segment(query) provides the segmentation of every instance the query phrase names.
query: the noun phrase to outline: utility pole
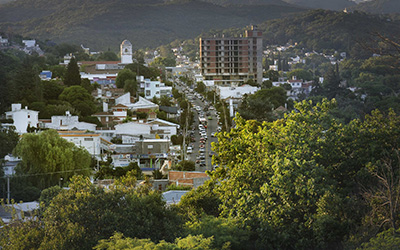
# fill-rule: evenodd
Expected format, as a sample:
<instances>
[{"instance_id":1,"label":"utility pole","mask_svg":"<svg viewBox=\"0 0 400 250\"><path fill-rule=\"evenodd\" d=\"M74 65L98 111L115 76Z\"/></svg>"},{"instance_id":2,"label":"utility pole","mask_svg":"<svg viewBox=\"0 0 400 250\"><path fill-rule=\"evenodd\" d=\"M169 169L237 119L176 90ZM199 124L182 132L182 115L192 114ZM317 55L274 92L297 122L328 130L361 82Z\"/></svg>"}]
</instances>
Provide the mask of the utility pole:
<instances>
[{"instance_id":1,"label":"utility pole","mask_svg":"<svg viewBox=\"0 0 400 250\"><path fill-rule=\"evenodd\" d=\"M188 125L188 120L190 112L190 103L188 102L187 114L186 116L185 127L183 133L183 149L182 153L183 159L181 160L185 160L186 152L186 137Z\"/></svg>"},{"instance_id":2,"label":"utility pole","mask_svg":"<svg viewBox=\"0 0 400 250\"><path fill-rule=\"evenodd\" d=\"M11 176L7 175L7 196L8 204L12 203L11 202L10 195L10 177Z\"/></svg>"}]
</instances>

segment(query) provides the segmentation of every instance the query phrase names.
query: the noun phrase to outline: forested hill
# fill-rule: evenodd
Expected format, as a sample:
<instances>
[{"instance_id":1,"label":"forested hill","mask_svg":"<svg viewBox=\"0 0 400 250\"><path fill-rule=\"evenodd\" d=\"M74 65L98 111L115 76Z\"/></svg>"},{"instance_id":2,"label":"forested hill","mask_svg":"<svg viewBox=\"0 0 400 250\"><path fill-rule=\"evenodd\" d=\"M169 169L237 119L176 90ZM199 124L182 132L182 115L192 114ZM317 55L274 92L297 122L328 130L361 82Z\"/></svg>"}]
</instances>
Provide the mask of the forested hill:
<instances>
[{"instance_id":1,"label":"forested hill","mask_svg":"<svg viewBox=\"0 0 400 250\"><path fill-rule=\"evenodd\" d=\"M383 13L387 14L390 13L400 13L400 1L398 0L372 0L372 1L361 3L349 9L351 10L355 10L362 11L370 13L382 14Z\"/></svg>"},{"instance_id":2,"label":"forested hill","mask_svg":"<svg viewBox=\"0 0 400 250\"><path fill-rule=\"evenodd\" d=\"M376 45L377 38L374 34L378 33L390 37L398 37L400 33L400 21L390 20L387 17L358 12L352 13L348 13L325 10L318 9L292 15L288 17L279 19L269 20L258 25L258 28L262 31L265 45L283 45L287 43L297 43L299 48L304 48L311 51L315 50L320 52L326 49L348 52L351 56L360 57L366 56L370 57L371 53L363 55L365 47ZM243 33L245 29L228 29L216 31L205 32L200 36L209 37L214 35L237 36Z\"/></svg>"},{"instance_id":3,"label":"forested hill","mask_svg":"<svg viewBox=\"0 0 400 250\"><path fill-rule=\"evenodd\" d=\"M250 24L262 23L266 20L283 17L290 13L300 12L305 10L297 7L270 5L223 6L195 0L165 2L160 0L137 0L133 1L119 0L19 0L0 6L0 32L12 32L28 37L32 37L44 40L48 39L57 42L82 43L86 46L96 49L116 48L124 39L128 39L133 43L134 48L155 47L162 44L166 44L176 39L186 39L195 37L202 32L212 29L223 29L231 27L243 27Z\"/></svg>"},{"instance_id":4,"label":"forested hill","mask_svg":"<svg viewBox=\"0 0 400 250\"><path fill-rule=\"evenodd\" d=\"M293 4L304 7L305 8L326 9L333 10L342 10L345 8L355 5L356 4L352 1L348 0L283 0L288 3Z\"/></svg>"},{"instance_id":5,"label":"forested hill","mask_svg":"<svg viewBox=\"0 0 400 250\"><path fill-rule=\"evenodd\" d=\"M212 3L220 5L230 5L234 4L239 5L263 5L267 4L282 5L294 5L299 6L303 8L326 9L335 10L342 10L345 8L355 5L354 1L346 0L325 0L327 1L319 0L201 0L203 1Z\"/></svg>"},{"instance_id":6,"label":"forested hill","mask_svg":"<svg viewBox=\"0 0 400 250\"><path fill-rule=\"evenodd\" d=\"M284 0L200 0L202 1L215 4L218 5L226 6L231 5L278 5L287 6L291 5Z\"/></svg>"},{"instance_id":7,"label":"forested hill","mask_svg":"<svg viewBox=\"0 0 400 250\"><path fill-rule=\"evenodd\" d=\"M374 34L378 33L392 37L397 37L400 33L400 21L391 21L384 17L377 16L364 13L348 13L323 10L315 10L282 19L268 21L258 26L264 33L264 41L269 44L284 44L289 41L297 42L302 47L312 50L320 51L324 49L332 49L345 51L351 54L359 54L363 46L369 46L368 42L375 39Z\"/></svg>"}]
</instances>

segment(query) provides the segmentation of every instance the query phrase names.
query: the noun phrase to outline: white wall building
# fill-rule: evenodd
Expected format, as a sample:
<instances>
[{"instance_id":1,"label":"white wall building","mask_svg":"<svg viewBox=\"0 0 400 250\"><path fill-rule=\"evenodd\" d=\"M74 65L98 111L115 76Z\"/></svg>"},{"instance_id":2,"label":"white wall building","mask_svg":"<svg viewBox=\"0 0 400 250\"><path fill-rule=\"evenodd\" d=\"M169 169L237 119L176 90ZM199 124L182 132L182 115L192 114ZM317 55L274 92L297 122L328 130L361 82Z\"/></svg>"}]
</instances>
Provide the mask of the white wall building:
<instances>
[{"instance_id":1,"label":"white wall building","mask_svg":"<svg viewBox=\"0 0 400 250\"><path fill-rule=\"evenodd\" d=\"M35 47L36 43L36 41L34 40L22 40L23 44L24 42L25 47Z\"/></svg>"},{"instance_id":2,"label":"white wall building","mask_svg":"<svg viewBox=\"0 0 400 250\"><path fill-rule=\"evenodd\" d=\"M159 81L152 81L148 79L145 79L144 88L145 98L147 99L151 99L154 97L160 98L162 96L171 96L172 94L172 87L167 86Z\"/></svg>"},{"instance_id":3,"label":"white wall building","mask_svg":"<svg viewBox=\"0 0 400 250\"><path fill-rule=\"evenodd\" d=\"M0 47L2 46L6 46L10 43L9 42L7 38L2 38L4 37L0 36Z\"/></svg>"},{"instance_id":4,"label":"white wall building","mask_svg":"<svg viewBox=\"0 0 400 250\"><path fill-rule=\"evenodd\" d=\"M220 96L220 97L222 100L233 99L242 99L242 97L246 94L253 94L260 89L257 87L252 86L248 85L243 85L239 87L223 87L219 86L217 87L217 91Z\"/></svg>"},{"instance_id":5,"label":"white wall building","mask_svg":"<svg viewBox=\"0 0 400 250\"><path fill-rule=\"evenodd\" d=\"M115 131L116 135L131 135L135 136L146 135L150 135L151 130L151 126L148 124L141 123L135 122L130 122L126 123L118 124L115 126Z\"/></svg>"},{"instance_id":6,"label":"white wall building","mask_svg":"<svg viewBox=\"0 0 400 250\"><path fill-rule=\"evenodd\" d=\"M92 133L88 133L85 131L58 131L58 132L60 136L68 141L73 142L76 146L85 148L89 153L91 155L97 158L99 158L101 153L101 142L100 135L98 134Z\"/></svg>"},{"instance_id":7,"label":"white wall building","mask_svg":"<svg viewBox=\"0 0 400 250\"><path fill-rule=\"evenodd\" d=\"M95 131L96 127L96 124L89 123L83 122L79 122L79 117L77 116L72 116L69 111L66 111L66 115L64 116L52 116L51 119L51 123L48 123L44 124L46 128L54 129L59 130L70 130L74 129L83 130Z\"/></svg>"},{"instance_id":8,"label":"white wall building","mask_svg":"<svg viewBox=\"0 0 400 250\"><path fill-rule=\"evenodd\" d=\"M17 133L22 134L27 132L27 130L28 126L37 128L39 123L38 116L39 112L37 111L29 110L26 106L25 109L21 109L21 104L17 103L16 104L12 104L12 106L11 111L6 112L6 118L8 119L12 119L13 121L13 126L15 126L16 130Z\"/></svg>"}]
</instances>

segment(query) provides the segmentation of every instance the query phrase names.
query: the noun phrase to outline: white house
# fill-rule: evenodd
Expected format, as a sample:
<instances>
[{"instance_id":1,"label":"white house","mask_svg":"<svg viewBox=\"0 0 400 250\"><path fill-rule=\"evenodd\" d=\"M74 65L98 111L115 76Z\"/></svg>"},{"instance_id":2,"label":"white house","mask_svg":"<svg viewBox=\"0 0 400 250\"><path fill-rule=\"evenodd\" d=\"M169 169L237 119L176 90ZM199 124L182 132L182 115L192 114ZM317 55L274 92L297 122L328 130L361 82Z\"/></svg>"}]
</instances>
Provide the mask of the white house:
<instances>
[{"instance_id":1,"label":"white house","mask_svg":"<svg viewBox=\"0 0 400 250\"><path fill-rule=\"evenodd\" d=\"M58 132L60 136L68 141L73 142L76 146L85 148L89 153L91 155L97 158L99 158L101 153L101 141L100 136L99 134L91 133L84 131L81 130L77 131L58 131Z\"/></svg>"},{"instance_id":2,"label":"white house","mask_svg":"<svg viewBox=\"0 0 400 250\"><path fill-rule=\"evenodd\" d=\"M248 85L243 85L239 87L225 87L219 86L217 87L217 91L220 96L220 97L223 100L234 99L242 99L245 94L253 94L260 89L257 87L252 86Z\"/></svg>"},{"instance_id":3,"label":"white house","mask_svg":"<svg viewBox=\"0 0 400 250\"><path fill-rule=\"evenodd\" d=\"M20 103L15 103L17 104L12 104L11 109L11 111L6 112L6 118L8 119L12 119L13 121L13 126L15 126L16 130L17 133L22 134L27 132L28 125L29 127L33 127L37 129L39 121L38 116L39 112L37 111L29 110L26 106L23 110Z\"/></svg>"},{"instance_id":4,"label":"white house","mask_svg":"<svg viewBox=\"0 0 400 250\"><path fill-rule=\"evenodd\" d=\"M9 42L7 38L2 38L4 37L0 36L0 47L4 46L2 47L8 46Z\"/></svg>"},{"instance_id":5,"label":"white house","mask_svg":"<svg viewBox=\"0 0 400 250\"><path fill-rule=\"evenodd\" d=\"M118 135L133 136L135 137L142 136L146 138L156 138L156 135L162 138L171 138L172 135L176 135L179 125L160 119L156 119L145 123L135 122L131 122L119 124L115 126L115 133L118 137ZM131 139L126 138L127 141Z\"/></svg>"},{"instance_id":6,"label":"white house","mask_svg":"<svg viewBox=\"0 0 400 250\"><path fill-rule=\"evenodd\" d=\"M155 110L159 109L159 106L156 104L144 98L139 96L139 100L135 103L134 103L127 105L130 109L130 110L135 111L142 111L151 110Z\"/></svg>"},{"instance_id":7,"label":"white house","mask_svg":"<svg viewBox=\"0 0 400 250\"><path fill-rule=\"evenodd\" d=\"M167 121L158 118L154 120L148 122L148 124L152 125L152 131L158 135L162 138L171 138L172 135L176 135L177 133L178 128L179 130L180 125Z\"/></svg>"},{"instance_id":8,"label":"white house","mask_svg":"<svg viewBox=\"0 0 400 250\"><path fill-rule=\"evenodd\" d=\"M152 81L148 79L145 79L144 88L145 98L147 99L151 99L154 97L160 98L162 96L171 96L172 92L172 87L167 86L159 81Z\"/></svg>"},{"instance_id":9,"label":"white house","mask_svg":"<svg viewBox=\"0 0 400 250\"><path fill-rule=\"evenodd\" d=\"M36 40L22 40L23 44L24 42L25 47L35 47L36 43Z\"/></svg>"},{"instance_id":10,"label":"white house","mask_svg":"<svg viewBox=\"0 0 400 250\"><path fill-rule=\"evenodd\" d=\"M72 116L69 111L66 111L66 115L64 116L52 116L51 119L51 123L48 123L44 124L46 128L54 129L59 130L70 130L74 129L83 130L95 131L96 128L96 124L94 124L83 122L79 122L79 117L77 116Z\"/></svg>"},{"instance_id":11,"label":"white house","mask_svg":"<svg viewBox=\"0 0 400 250\"><path fill-rule=\"evenodd\" d=\"M116 125L115 128L115 134L118 135L131 135L135 136L146 135L150 135L151 131L151 126L148 124L141 123L135 122L127 122L129 123L124 123Z\"/></svg>"}]
</instances>

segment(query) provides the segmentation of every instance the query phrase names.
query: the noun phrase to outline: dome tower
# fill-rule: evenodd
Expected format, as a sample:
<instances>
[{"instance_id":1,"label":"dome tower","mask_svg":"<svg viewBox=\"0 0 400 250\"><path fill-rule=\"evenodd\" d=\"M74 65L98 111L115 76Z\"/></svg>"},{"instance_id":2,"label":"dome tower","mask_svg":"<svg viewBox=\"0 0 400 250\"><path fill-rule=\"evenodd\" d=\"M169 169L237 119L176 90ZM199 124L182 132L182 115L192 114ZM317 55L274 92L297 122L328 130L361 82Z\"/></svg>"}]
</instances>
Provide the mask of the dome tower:
<instances>
[{"instance_id":1,"label":"dome tower","mask_svg":"<svg viewBox=\"0 0 400 250\"><path fill-rule=\"evenodd\" d=\"M121 44L120 48L121 58L121 64L129 64L133 63L132 56L132 45L130 41L126 40L124 40Z\"/></svg>"}]
</instances>

